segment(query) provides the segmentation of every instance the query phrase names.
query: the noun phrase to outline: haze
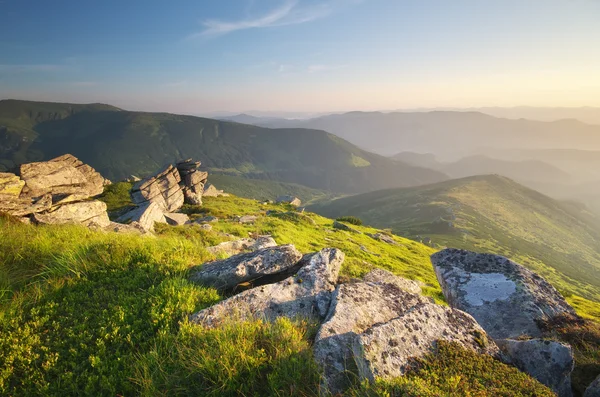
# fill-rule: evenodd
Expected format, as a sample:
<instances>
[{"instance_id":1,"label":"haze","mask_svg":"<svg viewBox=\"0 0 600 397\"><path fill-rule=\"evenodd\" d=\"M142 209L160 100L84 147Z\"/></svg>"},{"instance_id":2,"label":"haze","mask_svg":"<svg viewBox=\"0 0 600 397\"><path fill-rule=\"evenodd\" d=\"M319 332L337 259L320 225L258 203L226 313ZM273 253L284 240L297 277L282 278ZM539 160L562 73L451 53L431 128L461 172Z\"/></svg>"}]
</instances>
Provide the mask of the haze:
<instances>
[{"instance_id":1,"label":"haze","mask_svg":"<svg viewBox=\"0 0 600 397\"><path fill-rule=\"evenodd\" d=\"M198 114L219 111L238 112L246 110L316 112L434 107L527 106L600 106L600 25L600 1L463 1L333 0L191 1L161 2L108 0L103 2L20 0L0 1L0 98L77 102L103 102L133 110L162 111Z\"/></svg>"}]
</instances>

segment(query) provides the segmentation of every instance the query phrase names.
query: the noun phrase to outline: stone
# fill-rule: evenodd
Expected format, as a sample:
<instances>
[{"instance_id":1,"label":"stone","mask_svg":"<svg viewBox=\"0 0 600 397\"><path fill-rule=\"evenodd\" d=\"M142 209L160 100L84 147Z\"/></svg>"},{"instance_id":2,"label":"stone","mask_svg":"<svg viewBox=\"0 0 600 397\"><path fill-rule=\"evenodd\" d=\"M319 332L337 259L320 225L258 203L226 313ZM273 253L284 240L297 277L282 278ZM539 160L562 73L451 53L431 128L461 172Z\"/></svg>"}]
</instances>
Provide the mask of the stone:
<instances>
[{"instance_id":1,"label":"stone","mask_svg":"<svg viewBox=\"0 0 600 397\"><path fill-rule=\"evenodd\" d=\"M404 291L394 284L374 282L361 282L338 285L333 295L328 313L316 336L314 346L314 356L323 373L322 387L334 395L343 391L349 384L346 372L348 367L354 367L351 349L354 337L376 324L390 321L416 305L427 302L426 298Z\"/></svg>"},{"instance_id":2,"label":"stone","mask_svg":"<svg viewBox=\"0 0 600 397\"><path fill-rule=\"evenodd\" d=\"M320 321L328 311L332 292L337 281L339 272L344 259L343 251L333 248L327 248L308 257L305 265L301 267L297 274L276 283L264 285L244 291L195 314L189 319L193 322L211 328L218 326L227 321L238 320L261 319L272 321L279 317L302 318L312 321Z\"/></svg>"},{"instance_id":3,"label":"stone","mask_svg":"<svg viewBox=\"0 0 600 397\"><path fill-rule=\"evenodd\" d=\"M541 277L520 265L501 256L477 253L456 249L446 249L431 256L432 263L445 297L450 306L464 311L472 315L493 339L517 339L521 336L536 337L542 336L542 332L538 325L538 321L551 319L562 314L575 315L575 311L553 287Z\"/></svg>"},{"instance_id":4,"label":"stone","mask_svg":"<svg viewBox=\"0 0 600 397\"><path fill-rule=\"evenodd\" d=\"M153 231L155 223L167 223L161 206L155 202L147 202L129 211L118 218L116 222L125 223L136 222L146 231Z\"/></svg>"},{"instance_id":5,"label":"stone","mask_svg":"<svg viewBox=\"0 0 600 397\"><path fill-rule=\"evenodd\" d=\"M244 216L239 216L235 217L235 221L240 223L242 224L255 223L258 218L258 216L252 215L242 215Z\"/></svg>"},{"instance_id":6,"label":"stone","mask_svg":"<svg viewBox=\"0 0 600 397\"><path fill-rule=\"evenodd\" d=\"M211 231L213 228L213 226L207 223L203 224L195 224L202 230L207 231Z\"/></svg>"},{"instance_id":7,"label":"stone","mask_svg":"<svg viewBox=\"0 0 600 397\"><path fill-rule=\"evenodd\" d=\"M106 231L110 231L119 233L142 234L146 234L149 232L143 228L138 222L135 221L128 224L124 224L115 222L111 222L108 226L103 229Z\"/></svg>"},{"instance_id":8,"label":"stone","mask_svg":"<svg viewBox=\"0 0 600 397\"><path fill-rule=\"evenodd\" d=\"M22 194L31 197L36 197L47 194L52 194L52 196L74 195L79 199L85 199L99 195L103 192L104 186L110 183L91 167L70 154L66 154L48 161L23 164L20 167L20 176L25 184Z\"/></svg>"},{"instance_id":9,"label":"stone","mask_svg":"<svg viewBox=\"0 0 600 397\"><path fill-rule=\"evenodd\" d=\"M277 196L276 203L285 203L297 207L301 205L301 200L298 198L294 196L288 195L283 195L278 197Z\"/></svg>"},{"instance_id":10,"label":"stone","mask_svg":"<svg viewBox=\"0 0 600 397\"><path fill-rule=\"evenodd\" d=\"M334 229L336 229L353 233L357 234L361 233L361 232L343 223L338 221L334 221L333 226Z\"/></svg>"},{"instance_id":11,"label":"stone","mask_svg":"<svg viewBox=\"0 0 600 397\"><path fill-rule=\"evenodd\" d=\"M520 370L528 374L543 384L551 388L560 397L572 397L571 380L571 373L574 367L574 360L571 347L567 344L555 341L542 339L520 340L503 339L496 341L497 345L507 358L509 362L515 366Z\"/></svg>"},{"instance_id":12,"label":"stone","mask_svg":"<svg viewBox=\"0 0 600 397\"><path fill-rule=\"evenodd\" d=\"M230 195L226 193L225 193L221 190L217 189L214 185L210 183L206 183L204 187L204 189L203 196L208 197L221 197L219 196L227 197Z\"/></svg>"},{"instance_id":13,"label":"stone","mask_svg":"<svg viewBox=\"0 0 600 397\"><path fill-rule=\"evenodd\" d=\"M376 240L387 243L393 245L398 245L398 243L390 236L386 234L382 233L375 233L373 234L366 234L370 237Z\"/></svg>"},{"instance_id":14,"label":"stone","mask_svg":"<svg viewBox=\"0 0 600 397\"><path fill-rule=\"evenodd\" d=\"M197 218L192 222L196 223L200 223L198 224L207 223L216 223L220 220L216 217L212 216L204 216L206 217Z\"/></svg>"},{"instance_id":15,"label":"stone","mask_svg":"<svg viewBox=\"0 0 600 397\"><path fill-rule=\"evenodd\" d=\"M0 172L0 198L7 196L11 196L16 198L20 195L25 183L24 181L20 179L16 174Z\"/></svg>"},{"instance_id":16,"label":"stone","mask_svg":"<svg viewBox=\"0 0 600 397\"><path fill-rule=\"evenodd\" d=\"M50 210L52 207L52 197L50 193L37 198L25 197L17 197L8 194L6 195L0 195L0 212L4 212L14 216L25 216L36 213L44 212Z\"/></svg>"},{"instance_id":17,"label":"stone","mask_svg":"<svg viewBox=\"0 0 600 397\"><path fill-rule=\"evenodd\" d=\"M178 226L184 225L189 222L189 217L187 214L179 213L165 213L164 216L166 221L169 225Z\"/></svg>"},{"instance_id":18,"label":"stone","mask_svg":"<svg viewBox=\"0 0 600 397\"><path fill-rule=\"evenodd\" d=\"M600 397L600 376L598 376L588 387L585 392L583 397Z\"/></svg>"},{"instance_id":19,"label":"stone","mask_svg":"<svg viewBox=\"0 0 600 397\"><path fill-rule=\"evenodd\" d=\"M437 341L442 340L457 343L462 347L483 354L498 356L499 351L494 342L488 339L485 332L472 316L462 311L430 303L425 303L415 306L400 316L388 322L373 326L353 339L352 350L360 379L373 382L377 379L388 380L402 376L413 367L415 359L420 358L436 349Z\"/></svg>"},{"instance_id":20,"label":"stone","mask_svg":"<svg viewBox=\"0 0 600 397\"><path fill-rule=\"evenodd\" d=\"M279 273L294 267L302 258L302 254L292 245L284 245L273 247L260 249L249 253L239 254L223 260L203 264L196 270L192 269L190 277L191 281L201 284L219 289L231 289L242 283L252 281L258 278Z\"/></svg>"},{"instance_id":21,"label":"stone","mask_svg":"<svg viewBox=\"0 0 600 397\"><path fill-rule=\"evenodd\" d=\"M134 184L131 193L131 197L133 202L138 205L144 204L149 202L157 204L163 212L173 212L181 208L184 203L184 195L180 185L181 178L176 168L170 165L155 176L148 178Z\"/></svg>"},{"instance_id":22,"label":"stone","mask_svg":"<svg viewBox=\"0 0 600 397\"><path fill-rule=\"evenodd\" d=\"M370 272L363 277L364 282L387 283L392 284L405 291L415 294L421 294L421 286L419 282L394 275L394 274L386 270L380 268L376 268Z\"/></svg>"},{"instance_id":23,"label":"stone","mask_svg":"<svg viewBox=\"0 0 600 397\"><path fill-rule=\"evenodd\" d=\"M260 236L255 239L253 238L244 238L232 241L227 241L211 247L207 247L206 250L210 253L214 255L220 254L229 256L248 251L252 251L264 248L277 246L277 244L271 236Z\"/></svg>"},{"instance_id":24,"label":"stone","mask_svg":"<svg viewBox=\"0 0 600 397\"><path fill-rule=\"evenodd\" d=\"M176 167L180 174L182 179L182 187L185 199L185 203L193 205L202 205L202 199L204 191L204 187L207 181L208 173L198 169L201 164L199 161L194 162L190 159L177 163Z\"/></svg>"},{"instance_id":25,"label":"stone","mask_svg":"<svg viewBox=\"0 0 600 397\"><path fill-rule=\"evenodd\" d=\"M110 225L110 221L107 214L107 207L104 202L93 200L95 201L85 201L66 204L42 213L34 213L33 216L35 222L43 224L57 224L78 223L87 226L95 226L103 228Z\"/></svg>"}]
</instances>

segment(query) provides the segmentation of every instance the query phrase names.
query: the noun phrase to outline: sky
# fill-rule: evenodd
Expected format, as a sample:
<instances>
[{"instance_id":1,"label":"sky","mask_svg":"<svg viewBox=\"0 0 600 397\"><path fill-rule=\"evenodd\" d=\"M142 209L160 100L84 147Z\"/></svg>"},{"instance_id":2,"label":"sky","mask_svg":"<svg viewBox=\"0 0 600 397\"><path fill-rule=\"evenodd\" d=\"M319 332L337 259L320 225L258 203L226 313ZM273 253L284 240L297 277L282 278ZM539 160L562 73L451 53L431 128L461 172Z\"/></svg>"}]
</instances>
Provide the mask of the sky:
<instances>
[{"instance_id":1,"label":"sky","mask_svg":"<svg viewBox=\"0 0 600 397\"><path fill-rule=\"evenodd\" d=\"M80 103L105 102L128 109L196 114L220 111L239 112L254 110L312 112L448 107L509 106L600 106L600 0L169 0L0 0L0 99L10 98Z\"/></svg>"}]
</instances>

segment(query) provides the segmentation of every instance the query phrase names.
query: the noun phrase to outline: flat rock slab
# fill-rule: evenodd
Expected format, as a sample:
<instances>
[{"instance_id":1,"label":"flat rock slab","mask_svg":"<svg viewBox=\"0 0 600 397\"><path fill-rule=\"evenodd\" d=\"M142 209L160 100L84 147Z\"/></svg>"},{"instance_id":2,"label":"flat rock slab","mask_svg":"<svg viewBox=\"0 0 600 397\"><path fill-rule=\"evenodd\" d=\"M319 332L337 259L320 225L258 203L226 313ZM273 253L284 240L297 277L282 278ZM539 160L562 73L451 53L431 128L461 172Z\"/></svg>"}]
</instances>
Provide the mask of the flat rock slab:
<instances>
[{"instance_id":1,"label":"flat rock slab","mask_svg":"<svg viewBox=\"0 0 600 397\"><path fill-rule=\"evenodd\" d=\"M174 226L180 226L184 225L189 222L189 217L187 214L179 213L165 213L164 216L168 224Z\"/></svg>"},{"instance_id":2,"label":"flat rock slab","mask_svg":"<svg viewBox=\"0 0 600 397\"><path fill-rule=\"evenodd\" d=\"M375 324L386 322L400 315L416 305L427 302L426 298L419 295L409 293L392 283L368 282L340 284L334 292L329 310L326 319L318 331L313 348L315 359L322 369L323 374L322 387L333 394L340 393L350 384L346 372L347 368L354 366L351 350L353 338Z\"/></svg>"},{"instance_id":3,"label":"flat rock slab","mask_svg":"<svg viewBox=\"0 0 600 397\"><path fill-rule=\"evenodd\" d=\"M337 249L327 248L308 257L306 265L301 268L297 274L277 283L260 286L243 292L195 314L189 319L193 322L211 328L228 321L256 319L263 319L271 321L279 317L300 318L320 321L328 311L331 297L344 257L343 252Z\"/></svg>"},{"instance_id":4,"label":"flat rock slab","mask_svg":"<svg viewBox=\"0 0 600 397\"><path fill-rule=\"evenodd\" d=\"M600 376L598 376L586 390L583 397L600 397Z\"/></svg>"},{"instance_id":5,"label":"flat rock slab","mask_svg":"<svg viewBox=\"0 0 600 397\"><path fill-rule=\"evenodd\" d=\"M421 286L419 282L400 277L386 270L380 268L376 268L364 276L363 279L366 282L385 283L394 284L399 288L405 291L415 294L421 294Z\"/></svg>"},{"instance_id":6,"label":"flat rock slab","mask_svg":"<svg viewBox=\"0 0 600 397\"><path fill-rule=\"evenodd\" d=\"M376 240L387 243L393 245L398 245L398 243L390 236L386 234L382 233L375 233L373 234L368 234L368 236Z\"/></svg>"},{"instance_id":7,"label":"flat rock slab","mask_svg":"<svg viewBox=\"0 0 600 397\"><path fill-rule=\"evenodd\" d=\"M44 213L36 213L33 215L35 222L43 224L60 224L77 223L86 226L97 226L103 228L110 225L110 221L107 214L107 207L105 203L100 201L85 201L83 202L71 203L63 205Z\"/></svg>"},{"instance_id":8,"label":"flat rock slab","mask_svg":"<svg viewBox=\"0 0 600 397\"><path fill-rule=\"evenodd\" d=\"M22 197L17 197L13 195L6 195L0 194L0 212L4 212L17 217L43 212L50 210L52 206L52 198L51 194L47 194L38 198Z\"/></svg>"},{"instance_id":9,"label":"flat rock slab","mask_svg":"<svg viewBox=\"0 0 600 397\"><path fill-rule=\"evenodd\" d=\"M431 258L437 277L447 301L451 307L465 311L472 315L487 332L495 339L516 339L520 336L539 337L543 334L537 324L537 320L547 320L562 314L575 314L574 310L555 289L541 277L520 265L502 256L476 253L457 249L446 249L435 254Z\"/></svg>"},{"instance_id":10,"label":"flat rock slab","mask_svg":"<svg viewBox=\"0 0 600 397\"><path fill-rule=\"evenodd\" d=\"M0 172L0 197L5 196L11 196L18 197L20 194L25 184L26 183L16 175L11 173L6 173Z\"/></svg>"},{"instance_id":11,"label":"flat rock slab","mask_svg":"<svg viewBox=\"0 0 600 397\"><path fill-rule=\"evenodd\" d=\"M271 236L260 236L255 239L253 238L247 238L231 241L227 241L211 247L206 247L207 251L214 255L226 255L230 256L249 251L253 251L264 248L277 246L277 244Z\"/></svg>"},{"instance_id":12,"label":"flat rock slab","mask_svg":"<svg viewBox=\"0 0 600 397\"><path fill-rule=\"evenodd\" d=\"M136 222L146 231L153 231L155 223L167 223L161 206L155 202L147 202L124 214L116 220L118 223L125 223Z\"/></svg>"},{"instance_id":13,"label":"flat rock slab","mask_svg":"<svg viewBox=\"0 0 600 397\"><path fill-rule=\"evenodd\" d=\"M231 289L242 283L251 281L264 276L276 274L294 267L302 258L302 254L292 245L285 245L275 247L265 248L252 252L233 256L227 259L203 264L197 270L191 269L190 280L194 282L219 289Z\"/></svg>"},{"instance_id":14,"label":"flat rock slab","mask_svg":"<svg viewBox=\"0 0 600 397\"><path fill-rule=\"evenodd\" d=\"M360 378L372 382L377 378L382 379L391 379L402 376L413 367L414 360L434 351L438 340L443 340L457 343L463 347L481 354L488 354L497 356L499 352L494 342L488 339L485 332L470 315L458 310L430 303L425 303L416 306L402 315L386 323L374 326L353 339L352 350Z\"/></svg>"},{"instance_id":15,"label":"flat rock slab","mask_svg":"<svg viewBox=\"0 0 600 397\"><path fill-rule=\"evenodd\" d=\"M555 341L538 339L524 340L512 340L507 339L496 341L497 345L507 358L514 365L520 370L528 374L543 384L551 388L560 397L572 397L571 380L571 373L574 367L574 360L571 347L567 344Z\"/></svg>"}]
</instances>

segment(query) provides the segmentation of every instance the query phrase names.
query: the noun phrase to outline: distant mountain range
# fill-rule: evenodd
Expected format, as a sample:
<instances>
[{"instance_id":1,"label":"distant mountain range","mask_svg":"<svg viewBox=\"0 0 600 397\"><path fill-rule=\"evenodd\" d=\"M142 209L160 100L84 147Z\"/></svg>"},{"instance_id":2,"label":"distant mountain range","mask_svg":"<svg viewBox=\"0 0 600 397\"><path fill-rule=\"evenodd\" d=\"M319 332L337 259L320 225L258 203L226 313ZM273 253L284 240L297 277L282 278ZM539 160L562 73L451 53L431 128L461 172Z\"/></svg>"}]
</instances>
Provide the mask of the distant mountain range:
<instances>
[{"instance_id":1,"label":"distant mountain range","mask_svg":"<svg viewBox=\"0 0 600 397\"><path fill-rule=\"evenodd\" d=\"M124 179L132 173L142 176L149 175L168 163L187 158L199 159L210 172L293 183L332 192L349 193L365 192L390 187L411 186L445 180L447 176L437 171L405 164L361 149L334 135L314 129L270 129L249 125L188 116L160 113L132 112L101 104L81 105L4 100L0 104L0 171L8 170L21 163L47 159L66 153L71 153L100 171L104 176L114 180Z\"/></svg>"}]
</instances>

